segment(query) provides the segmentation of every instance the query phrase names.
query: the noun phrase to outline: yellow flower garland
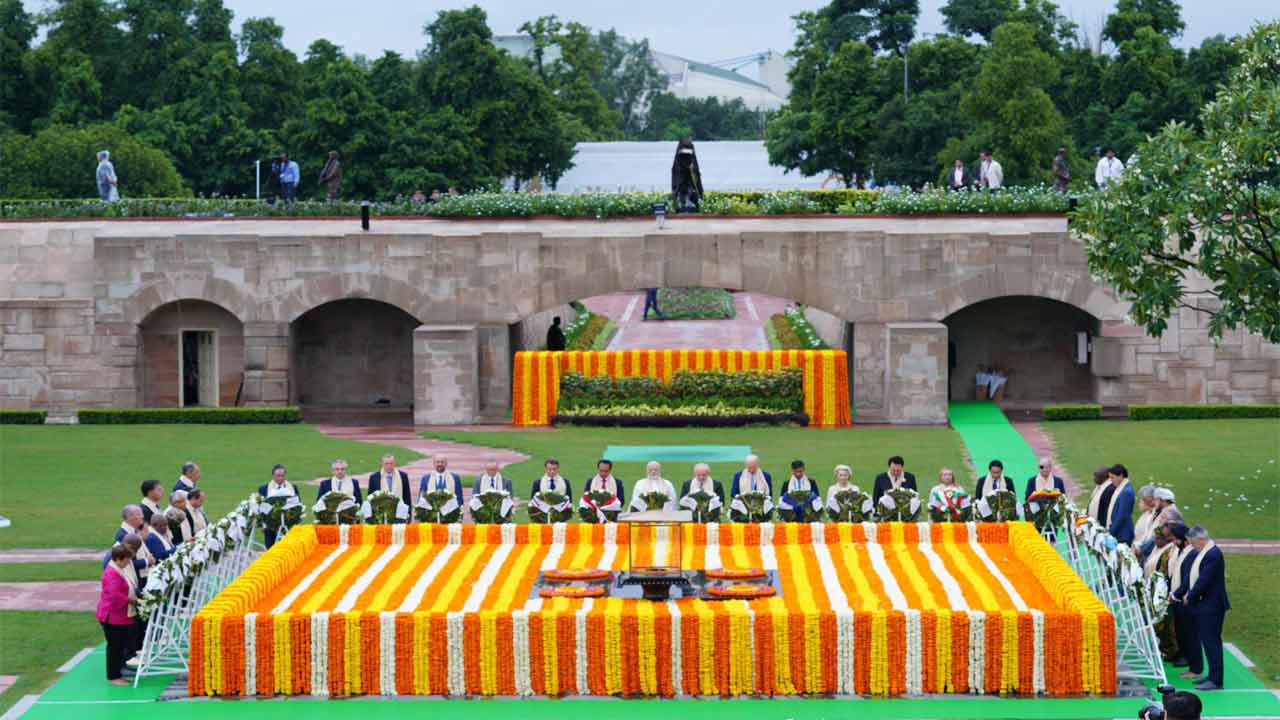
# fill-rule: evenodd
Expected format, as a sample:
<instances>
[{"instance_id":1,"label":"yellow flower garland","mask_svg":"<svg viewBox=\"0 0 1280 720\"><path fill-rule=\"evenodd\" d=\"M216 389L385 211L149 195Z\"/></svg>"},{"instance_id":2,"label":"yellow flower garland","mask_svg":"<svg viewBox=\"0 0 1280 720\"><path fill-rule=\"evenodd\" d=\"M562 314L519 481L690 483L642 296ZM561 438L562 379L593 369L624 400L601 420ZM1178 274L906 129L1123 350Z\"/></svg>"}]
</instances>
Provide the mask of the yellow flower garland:
<instances>
[{"instance_id":1,"label":"yellow flower garland","mask_svg":"<svg viewBox=\"0 0 1280 720\"><path fill-rule=\"evenodd\" d=\"M479 664L481 688L481 692L486 695L493 695L497 693L497 667L499 660L497 656L498 645L497 630L497 617L493 611L481 611L480 616L480 653Z\"/></svg>"},{"instance_id":2,"label":"yellow flower garland","mask_svg":"<svg viewBox=\"0 0 1280 720\"><path fill-rule=\"evenodd\" d=\"M887 614L884 610L877 610L872 612L871 625L871 642L869 662L869 677L870 693L874 695L888 695L888 676L889 672L888 661Z\"/></svg>"},{"instance_id":3,"label":"yellow flower garland","mask_svg":"<svg viewBox=\"0 0 1280 720\"><path fill-rule=\"evenodd\" d=\"M796 693L791 677L790 662L791 654L789 624L787 608L780 598L774 598L770 601L770 613L772 624L772 631L774 656L775 692L779 694L788 695Z\"/></svg>"},{"instance_id":4,"label":"yellow flower garland","mask_svg":"<svg viewBox=\"0 0 1280 720\"><path fill-rule=\"evenodd\" d=\"M953 669L952 642L952 626L951 609L939 609L936 613L935 627L936 639L936 692L947 693L955 691L952 673Z\"/></svg>"},{"instance_id":5,"label":"yellow flower garland","mask_svg":"<svg viewBox=\"0 0 1280 720\"><path fill-rule=\"evenodd\" d=\"M606 692L611 695L622 694L621 624L622 618L621 601L615 598L605 601L604 619L605 641L605 680Z\"/></svg>"},{"instance_id":6,"label":"yellow flower garland","mask_svg":"<svg viewBox=\"0 0 1280 720\"><path fill-rule=\"evenodd\" d=\"M428 659L430 655L431 647L429 627L429 614L423 610L412 613L414 647L412 648L414 689L415 694L429 694L429 666Z\"/></svg>"},{"instance_id":7,"label":"yellow flower garland","mask_svg":"<svg viewBox=\"0 0 1280 720\"><path fill-rule=\"evenodd\" d=\"M655 616L653 604L644 602L636 605L638 625L637 649L638 653L637 664L639 672L639 683L641 692L646 695L656 695L658 691L658 683L656 669L656 653Z\"/></svg>"},{"instance_id":8,"label":"yellow flower garland","mask_svg":"<svg viewBox=\"0 0 1280 720\"><path fill-rule=\"evenodd\" d=\"M1001 695L1016 691L1019 679L1019 656L1018 612L1009 610L1001 612L1002 620L1002 681L1000 689Z\"/></svg>"}]
</instances>

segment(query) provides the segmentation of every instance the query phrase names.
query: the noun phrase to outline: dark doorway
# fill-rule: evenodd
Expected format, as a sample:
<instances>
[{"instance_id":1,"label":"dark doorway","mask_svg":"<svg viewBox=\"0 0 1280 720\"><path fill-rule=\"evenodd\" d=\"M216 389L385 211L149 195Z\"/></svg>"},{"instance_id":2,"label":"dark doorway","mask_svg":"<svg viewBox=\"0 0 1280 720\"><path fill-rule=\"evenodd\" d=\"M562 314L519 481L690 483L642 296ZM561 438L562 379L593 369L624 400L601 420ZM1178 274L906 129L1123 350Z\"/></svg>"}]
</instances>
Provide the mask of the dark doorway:
<instances>
[{"instance_id":1,"label":"dark doorway","mask_svg":"<svg viewBox=\"0 0 1280 720\"><path fill-rule=\"evenodd\" d=\"M181 348L182 386L181 398L183 407L200 406L216 406L218 402L217 392L218 382L216 343L214 333L210 331L183 331Z\"/></svg>"},{"instance_id":2,"label":"dark doorway","mask_svg":"<svg viewBox=\"0 0 1280 720\"><path fill-rule=\"evenodd\" d=\"M317 306L296 319L291 325L293 369L292 396L300 406L327 408L411 408L414 400L413 359L413 332L420 322L396 306L368 299L345 299Z\"/></svg>"}]
</instances>

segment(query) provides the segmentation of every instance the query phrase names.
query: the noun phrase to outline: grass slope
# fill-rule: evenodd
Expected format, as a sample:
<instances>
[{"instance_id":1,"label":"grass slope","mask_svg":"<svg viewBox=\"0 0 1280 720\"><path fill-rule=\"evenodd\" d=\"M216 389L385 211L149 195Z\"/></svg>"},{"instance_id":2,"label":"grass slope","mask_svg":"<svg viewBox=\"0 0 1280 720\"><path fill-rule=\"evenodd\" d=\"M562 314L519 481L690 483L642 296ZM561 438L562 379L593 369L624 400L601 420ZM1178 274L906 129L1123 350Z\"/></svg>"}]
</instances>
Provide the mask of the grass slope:
<instances>
[{"instance_id":1,"label":"grass slope","mask_svg":"<svg viewBox=\"0 0 1280 720\"><path fill-rule=\"evenodd\" d=\"M0 696L0 712L4 712L24 695L40 693L58 678L56 669L83 648L100 644L104 641L102 630L92 613L79 612L0 611L0 674L19 676L17 682ZM105 671L100 668L101 677L105 678Z\"/></svg>"},{"instance_id":2,"label":"grass slope","mask_svg":"<svg viewBox=\"0 0 1280 720\"><path fill-rule=\"evenodd\" d=\"M1153 482L1173 489L1188 523L1202 525L1218 537L1280 539L1280 421L1273 419L1234 419L1230 420L1188 420L1123 422L1087 421L1046 423L1044 427L1056 442L1059 459L1081 484L1089 484L1093 468L1101 464L1125 463L1135 487Z\"/></svg>"},{"instance_id":3,"label":"grass slope","mask_svg":"<svg viewBox=\"0 0 1280 720\"><path fill-rule=\"evenodd\" d=\"M1280 605L1275 601L1280 587L1280 556L1236 553L1226 555L1226 570L1228 593L1233 608L1226 615L1223 633L1226 641L1235 643L1257 666L1252 672L1270 688L1280 687Z\"/></svg>"},{"instance_id":4,"label":"grass slope","mask_svg":"<svg viewBox=\"0 0 1280 720\"><path fill-rule=\"evenodd\" d=\"M502 472L514 482L517 496L526 496L533 481L541 475L545 458L554 456L561 461L561 475L571 480L576 491L595 473L595 463L608 445L661 445L714 444L750 446L761 458L761 466L773 475L775 496L781 489L781 480L790 474L790 462L795 458L805 460L809 476L824 489L832 483L834 466L842 462L854 468L854 482L869 492L876 474L884 470L888 456L900 454L906 458L908 470L915 473L924 493L933 486L939 468L951 466L962 479L970 474L963 461L959 435L947 428L885 428L825 429L757 427L725 429L590 428L582 428L532 432L488 432L452 431L427 433L429 437L487 446L510 448L530 455L532 459L505 467ZM644 475L644 461L616 462L614 472L629 488ZM681 483L692 476L692 462L664 462L663 474L679 489ZM742 468L741 462L711 462L712 477L723 482L727 494L733 473ZM523 511L519 511L519 522L528 519Z\"/></svg>"},{"instance_id":5,"label":"grass slope","mask_svg":"<svg viewBox=\"0 0 1280 720\"><path fill-rule=\"evenodd\" d=\"M0 548L31 547L106 547L119 523L121 505L138 500L140 482L153 477L170 489L184 460L196 460L203 470L201 485L208 495L206 510L211 518L219 517L268 479L272 464L285 463L293 481L310 480L328 473L332 458L346 458L353 472L374 470L383 452L394 452L401 463L420 457L406 449L327 437L308 425L252 426L142 425L134 426L0 426L0 507L13 526L0 531ZM314 491L308 486L303 486L304 498Z\"/></svg>"}]
</instances>

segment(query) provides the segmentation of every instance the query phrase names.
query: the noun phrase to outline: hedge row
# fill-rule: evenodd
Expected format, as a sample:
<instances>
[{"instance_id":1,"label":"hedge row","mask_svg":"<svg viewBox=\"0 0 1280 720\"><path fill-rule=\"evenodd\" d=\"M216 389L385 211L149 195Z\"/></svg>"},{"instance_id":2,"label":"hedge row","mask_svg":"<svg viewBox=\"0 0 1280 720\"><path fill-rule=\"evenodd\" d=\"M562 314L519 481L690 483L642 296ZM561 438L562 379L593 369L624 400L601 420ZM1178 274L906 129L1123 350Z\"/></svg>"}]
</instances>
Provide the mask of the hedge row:
<instances>
[{"instance_id":1,"label":"hedge row","mask_svg":"<svg viewBox=\"0 0 1280 720\"><path fill-rule=\"evenodd\" d=\"M1047 405L1043 407L1045 420L1050 421L1093 420L1102 419L1102 406L1098 404L1077 404L1075 405Z\"/></svg>"},{"instance_id":2,"label":"hedge row","mask_svg":"<svg viewBox=\"0 0 1280 720\"><path fill-rule=\"evenodd\" d=\"M43 410L0 410L0 425L39 425L45 423L47 416L47 411Z\"/></svg>"},{"instance_id":3,"label":"hedge row","mask_svg":"<svg viewBox=\"0 0 1280 720\"><path fill-rule=\"evenodd\" d=\"M593 313L578 301L571 303L577 314L574 321L565 329L566 351L579 351L602 350L606 348L600 346L606 344L615 324L610 318Z\"/></svg>"},{"instance_id":4,"label":"hedge row","mask_svg":"<svg viewBox=\"0 0 1280 720\"><path fill-rule=\"evenodd\" d=\"M729 215L762 214L770 215L842 213L873 214L899 214L1066 213L1068 198L1045 187L1005 189L998 193L926 191L794 190L772 192L708 191L700 209L701 214ZM127 198L112 204L89 199L0 199L0 219L184 217L359 217L363 203L310 201L268 203L252 199L212 198ZM672 201L668 194L655 192L591 193L478 193L445 197L436 202L416 203L406 200L370 202L370 212L375 216L510 217L549 216L599 218L629 216L652 216L653 203Z\"/></svg>"},{"instance_id":5,"label":"hedge row","mask_svg":"<svg viewBox=\"0 0 1280 720\"><path fill-rule=\"evenodd\" d=\"M80 424L116 425L123 424L285 424L301 422L302 418L298 407L283 407L182 408L141 408L83 409L77 412Z\"/></svg>"},{"instance_id":6,"label":"hedge row","mask_svg":"<svg viewBox=\"0 0 1280 720\"><path fill-rule=\"evenodd\" d=\"M1210 419L1243 418L1280 418L1280 404L1240 404L1236 405L1216 404L1147 404L1128 406L1130 420Z\"/></svg>"},{"instance_id":7,"label":"hedge row","mask_svg":"<svg viewBox=\"0 0 1280 720\"><path fill-rule=\"evenodd\" d=\"M658 306L665 320L698 320L731 319L736 315L733 295L729 291L718 288L693 287L659 288L658 293Z\"/></svg>"},{"instance_id":8,"label":"hedge row","mask_svg":"<svg viewBox=\"0 0 1280 720\"><path fill-rule=\"evenodd\" d=\"M807 426L810 418L805 413L753 413L755 414L709 415L635 416L615 415L553 415L550 422L554 425L612 426L625 427L738 427L761 424L792 424Z\"/></svg>"},{"instance_id":9,"label":"hedge row","mask_svg":"<svg viewBox=\"0 0 1280 720\"><path fill-rule=\"evenodd\" d=\"M716 404L731 408L763 409L781 412L800 412L803 408L803 373L798 367L780 370L728 372L716 370L675 372L669 384L652 377L631 377L615 378L605 375L587 376L574 372L566 373L561 379L558 409L564 412L582 412L593 408L626 406L691 407Z\"/></svg>"}]
</instances>

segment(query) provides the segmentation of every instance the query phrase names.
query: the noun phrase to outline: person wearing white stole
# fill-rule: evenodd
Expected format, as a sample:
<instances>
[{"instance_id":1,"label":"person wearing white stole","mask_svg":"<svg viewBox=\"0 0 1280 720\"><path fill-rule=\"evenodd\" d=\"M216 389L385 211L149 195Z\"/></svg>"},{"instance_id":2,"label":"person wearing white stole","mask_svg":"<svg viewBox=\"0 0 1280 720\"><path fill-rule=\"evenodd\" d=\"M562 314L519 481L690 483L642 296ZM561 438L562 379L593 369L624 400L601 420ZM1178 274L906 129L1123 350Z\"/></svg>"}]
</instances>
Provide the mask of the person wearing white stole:
<instances>
[{"instance_id":1,"label":"person wearing white stole","mask_svg":"<svg viewBox=\"0 0 1280 720\"><path fill-rule=\"evenodd\" d=\"M152 515L163 511L158 504L162 499L165 492L163 487L158 480L150 479L141 482L141 493L142 497L139 503L145 522L150 522Z\"/></svg>"},{"instance_id":2,"label":"person wearing white stole","mask_svg":"<svg viewBox=\"0 0 1280 720\"><path fill-rule=\"evenodd\" d=\"M1221 635L1225 614L1231 607L1227 596L1225 578L1225 557L1202 526L1195 526L1187 531L1188 542L1198 551L1189 572L1189 583L1183 601L1189 613L1193 616L1198 644L1197 653L1203 649L1208 672L1195 686L1198 691L1222 690L1224 685L1223 646Z\"/></svg>"},{"instance_id":3,"label":"person wearing white stole","mask_svg":"<svg viewBox=\"0 0 1280 720\"><path fill-rule=\"evenodd\" d=\"M1001 491L1015 492L1012 480L1008 477L1003 475L1004 467L1002 461L993 458L988 465L988 473L978 480L975 489L975 501L980 500L989 495Z\"/></svg>"},{"instance_id":4,"label":"person wearing white stole","mask_svg":"<svg viewBox=\"0 0 1280 720\"><path fill-rule=\"evenodd\" d=\"M299 497L296 488L287 478L287 469L281 464L275 464L272 469L272 480L258 487L258 494L265 499L269 499L277 497Z\"/></svg>"},{"instance_id":5,"label":"person wearing white stole","mask_svg":"<svg viewBox=\"0 0 1280 720\"><path fill-rule=\"evenodd\" d=\"M625 503L625 490L622 482L616 479L612 474L613 461L602 459L597 462L597 473L587 481L584 491L584 497L591 492L606 492L617 497L619 503Z\"/></svg>"},{"instance_id":6,"label":"person wearing white stole","mask_svg":"<svg viewBox=\"0 0 1280 720\"><path fill-rule=\"evenodd\" d=\"M650 461L646 466L646 476L638 481L633 488L633 497L631 502L630 509L635 512L643 512L649 509L643 496L653 493L661 493L666 495L667 499L660 509L667 512L675 511L677 498L673 484L661 476L661 465L655 461Z\"/></svg>"},{"instance_id":7,"label":"person wearing white stole","mask_svg":"<svg viewBox=\"0 0 1280 720\"><path fill-rule=\"evenodd\" d=\"M839 504L836 499L836 495L842 492L848 491L861 492L860 488L852 482L852 470L848 465L842 464L835 466L834 473L835 481L829 488L826 495L826 507L834 511L839 511Z\"/></svg>"},{"instance_id":8,"label":"person wearing white stole","mask_svg":"<svg viewBox=\"0 0 1280 720\"><path fill-rule=\"evenodd\" d=\"M552 492L562 495L567 498L572 496L571 486L568 480L559 474L560 463L555 458L549 458L544 463L544 474L534 482L529 496L533 498L542 492Z\"/></svg>"},{"instance_id":9,"label":"person wearing white stole","mask_svg":"<svg viewBox=\"0 0 1280 720\"><path fill-rule=\"evenodd\" d=\"M174 551L175 547L169 531L169 522L167 516L162 513L158 513L153 516L150 524L151 530L144 539L145 543L157 562L167 559Z\"/></svg>"},{"instance_id":10,"label":"person wearing white stole","mask_svg":"<svg viewBox=\"0 0 1280 720\"><path fill-rule=\"evenodd\" d=\"M120 527L115 535L113 542L119 543L125 535L138 532L144 524L143 512L139 505L133 504L128 504L123 507L121 512L122 520Z\"/></svg>"},{"instance_id":11,"label":"person wearing white stole","mask_svg":"<svg viewBox=\"0 0 1280 720\"><path fill-rule=\"evenodd\" d=\"M1109 471L1109 477L1115 489L1108 511L1107 524L1108 532L1121 544L1130 545L1134 538L1134 527L1132 514L1134 505L1134 494L1133 489L1129 482L1129 474L1126 467L1121 464L1115 464Z\"/></svg>"},{"instance_id":12,"label":"person wearing white stole","mask_svg":"<svg viewBox=\"0 0 1280 720\"><path fill-rule=\"evenodd\" d=\"M707 511L714 511L723 505L725 497L721 482L710 477L710 469L708 463L696 463L693 469L693 477L683 482L679 506L692 510L696 507L696 502L687 496L701 492L713 496Z\"/></svg>"},{"instance_id":13,"label":"person wearing white stole","mask_svg":"<svg viewBox=\"0 0 1280 720\"><path fill-rule=\"evenodd\" d=\"M759 457L755 454L749 454L744 459L744 469L734 474L731 486L730 498L736 498L739 494L755 492L762 493L772 500L772 479L771 474L761 469L759 465Z\"/></svg>"},{"instance_id":14,"label":"person wearing white stole","mask_svg":"<svg viewBox=\"0 0 1280 720\"><path fill-rule=\"evenodd\" d=\"M174 490L183 490L189 492L195 489L200 478L201 472L199 467L194 461L186 461L181 468L181 473L174 485Z\"/></svg>"},{"instance_id":15,"label":"person wearing white stole","mask_svg":"<svg viewBox=\"0 0 1280 720\"><path fill-rule=\"evenodd\" d=\"M791 474L783 488L779 500L780 505L792 510L795 514L796 522L809 522L814 517L820 517L822 506L822 500L817 490L816 484L807 477L804 461L796 459L791 464ZM791 493L808 493L808 500L802 504L794 502Z\"/></svg>"},{"instance_id":16,"label":"person wearing white stole","mask_svg":"<svg viewBox=\"0 0 1280 720\"><path fill-rule=\"evenodd\" d=\"M209 521L207 515L203 509L205 497L204 493L200 488L196 488L188 492L188 507L192 513L194 529L197 533L209 525Z\"/></svg>"},{"instance_id":17,"label":"person wearing white stole","mask_svg":"<svg viewBox=\"0 0 1280 720\"><path fill-rule=\"evenodd\" d=\"M170 529L175 545L191 541L195 535L194 519L188 508L188 493L183 490L176 490L171 494L170 505L164 512L169 519Z\"/></svg>"},{"instance_id":18,"label":"person wearing white stole","mask_svg":"<svg viewBox=\"0 0 1280 720\"><path fill-rule=\"evenodd\" d=\"M1134 526L1134 539L1133 543L1135 548L1139 547L1151 537L1156 525L1156 518L1159 512L1159 508L1155 500L1155 485L1143 485L1138 492L1138 501L1140 509L1140 514Z\"/></svg>"},{"instance_id":19,"label":"person wearing white stole","mask_svg":"<svg viewBox=\"0 0 1280 720\"><path fill-rule=\"evenodd\" d=\"M337 492L350 497L357 506L362 502L362 494L358 479L348 475L348 465L345 460L337 459L331 464L332 476L321 481L318 492L317 499L318 501L330 492Z\"/></svg>"},{"instance_id":20,"label":"person wearing white stole","mask_svg":"<svg viewBox=\"0 0 1280 720\"><path fill-rule=\"evenodd\" d=\"M504 500L501 507L501 513L504 518L509 516L514 507L513 488L511 480L502 476L497 462L491 460L486 463L484 472L474 482L469 503L469 507L473 513L483 507L479 496L483 494L496 492L506 496L509 500Z\"/></svg>"},{"instance_id":21,"label":"person wearing white stole","mask_svg":"<svg viewBox=\"0 0 1280 720\"><path fill-rule=\"evenodd\" d=\"M1066 491L1064 479L1053 474L1053 462L1048 456L1039 458L1038 467L1038 473L1027 481L1024 497L1024 501L1028 500L1033 493L1040 492L1056 491L1065 495Z\"/></svg>"},{"instance_id":22,"label":"person wearing white stole","mask_svg":"<svg viewBox=\"0 0 1280 720\"><path fill-rule=\"evenodd\" d=\"M461 507L464 503L462 485L460 476L448 470L448 457L442 454L438 454L433 457L434 470L420 478L418 498L420 498L429 493L441 491L454 492L455 502ZM374 492L374 487L370 485L370 492Z\"/></svg>"}]
</instances>

